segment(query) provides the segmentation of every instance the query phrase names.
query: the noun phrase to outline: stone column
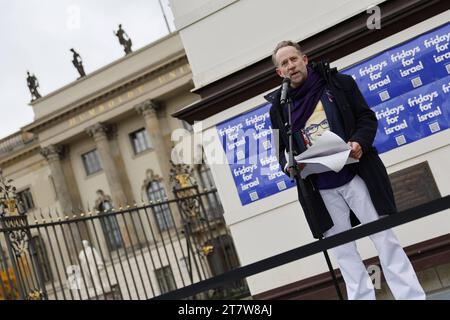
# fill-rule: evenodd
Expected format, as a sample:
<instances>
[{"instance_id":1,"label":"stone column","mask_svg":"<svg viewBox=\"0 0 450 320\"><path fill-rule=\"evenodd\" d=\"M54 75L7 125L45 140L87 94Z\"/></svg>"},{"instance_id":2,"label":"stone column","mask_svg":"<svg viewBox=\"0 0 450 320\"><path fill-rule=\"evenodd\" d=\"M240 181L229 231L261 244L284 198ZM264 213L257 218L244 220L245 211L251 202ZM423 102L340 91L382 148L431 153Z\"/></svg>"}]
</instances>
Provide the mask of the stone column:
<instances>
[{"instance_id":1,"label":"stone column","mask_svg":"<svg viewBox=\"0 0 450 320\"><path fill-rule=\"evenodd\" d=\"M154 147L157 152L162 175L167 195L172 191L169 181L170 171L170 148L168 148L164 142L164 139L161 130L156 111L158 107L153 101L149 100L136 105L135 110L144 117L146 128Z\"/></svg>"},{"instance_id":2,"label":"stone column","mask_svg":"<svg viewBox=\"0 0 450 320\"><path fill-rule=\"evenodd\" d=\"M41 149L41 154L45 157L48 162L53 180L57 197L60 203L63 212L59 214L63 216L67 215L71 216L72 212L74 208L67 185L66 179L64 175L62 166L61 161L61 157L63 148L60 146L51 145Z\"/></svg>"},{"instance_id":3,"label":"stone column","mask_svg":"<svg viewBox=\"0 0 450 320\"><path fill-rule=\"evenodd\" d=\"M98 123L86 129L86 131L94 140L96 144L100 157L102 168L105 174L111 191L111 195L113 200L114 206L116 209L121 206L125 206L127 204L127 200L120 178L117 167L111 154L111 151L108 139L108 127L102 123Z\"/></svg>"},{"instance_id":4,"label":"stone column","mask_svg":"<svg viewBox=\"0 0 450 320\"><path fill-rule=\"evenodd\" d=\"M112 125L107 125L102 123L98 123L86 129L86 132L94 139L99 154L102 167L107 179L111 194L112 201L115 209L118 211L120 207L125 207L128 203L123 183L120 178L119 169L114 159L109 139L107 139L116 134L116 127ZM122 215L121 218L117 217L121 235L124 242L125 247L129 247L131 244L135 244L139 242L139 235L143 233L136 220L133 226L132 216L128 215ZM134 226L137 226L137 230L134 230ZM128 228L130 233L126 232Z\"/></svg>"},{"instance_id":5,"label":"stone column","mask_svg":"<svg viewBox=\"0 0 450 320\"><path fill-rule=\"evenodd\" d=\"M71 197L61 161L61 157L63 154L63 149L61 146L49 145L49 146L41 149L41 153L46 159L49 165L55 189L56 195L62 210L59 214L62 218L66 216L72 217L74 213L78 213L79 209L75 207ZM63 231L66 235L69 245L69 252L73 257L78 256L78 251L82 248L81 239L87 239L87 231L84 225L80 224L78 229L74 223L63 226Z\"/></svg>"},{"instance_id":6,"label":"stone column","mask_svg":"<svg viewBox=\"0 0 450 320\"><path fill-rule=\"evenodd\" d=\"M157 116L157 111L158 107L152 100L147 100L135 106L135 110L144 117L147 132L148 132L154 148L157 153L159 165L161 170L162 182L166 192L166 196L168 197L173 194L173 191L170 182L170 171L171 167L170 162L170 150L165 143ZM177 206L173 202L170 206L177 228L181 226L181 216L179 215ZM156 221L152 221L156 224Z\"/></svg>"}]
</instances>

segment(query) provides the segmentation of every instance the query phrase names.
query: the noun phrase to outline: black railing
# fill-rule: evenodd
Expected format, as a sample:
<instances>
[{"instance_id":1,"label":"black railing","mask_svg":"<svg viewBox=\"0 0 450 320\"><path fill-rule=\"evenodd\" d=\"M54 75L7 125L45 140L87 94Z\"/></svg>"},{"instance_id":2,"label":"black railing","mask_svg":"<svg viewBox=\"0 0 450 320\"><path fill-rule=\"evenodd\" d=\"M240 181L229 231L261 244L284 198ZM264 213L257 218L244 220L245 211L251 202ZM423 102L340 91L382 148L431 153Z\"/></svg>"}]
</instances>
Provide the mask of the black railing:
<instances>
[{"instance_id":1,"label":"black railing","mask_svg":"<svg viewBox=\"0 0 450 320\"><path fill-rule=\"evenodd\" d=\"M343 244L359 239L363 238L375 233L411 222L424 217L441 212L450 208L450 195L437 199L403 211L397 214L386 217L331 236L273 256L235 269L221 274L212 278L207 279L161 295L154 298L164 300L186 299L203 292L243 279L297 260L302 259Z\"/></svg>"},{"instance_id":2,"label":"black railing","mask_svg":"<svg viewBox=\"0 0 450 320\"><path fill-rule=\"evenodd\" d=\"M0 298L7 299L148 299L198 282L239 267L234 245L225 223L221 206L212 206L205 199L216 196L217 190L202 192L196 186L177 190L175 199L114 210L80 213L61 216L56 212L31 213L27 216L0 217L0 242L3 249L0 253L0 271L2 278L0 285ZM236 298L250 295L245 280L238 281L190 298L194 299Z\"/></svg>"}]
</instances>

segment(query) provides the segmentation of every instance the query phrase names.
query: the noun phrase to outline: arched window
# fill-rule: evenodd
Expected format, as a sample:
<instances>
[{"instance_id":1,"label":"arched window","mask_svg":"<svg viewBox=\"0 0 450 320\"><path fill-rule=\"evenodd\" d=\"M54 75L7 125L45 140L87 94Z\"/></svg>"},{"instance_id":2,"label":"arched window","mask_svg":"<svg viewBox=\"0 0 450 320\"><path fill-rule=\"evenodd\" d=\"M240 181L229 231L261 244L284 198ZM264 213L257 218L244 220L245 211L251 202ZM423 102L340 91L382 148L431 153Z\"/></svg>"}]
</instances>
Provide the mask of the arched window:
<instances>
[{"instance_id":1,"label":"arched window","mask_svg":"<svg viewBox=\"0 0 450 320\"><path fill-rule=\"evenodd\" d=\"M119 226L117 219L115 215L110 215L108 216L101 216L100 219L101 225L106 239L107 245L110 251L113 251L123 247L123 242ZM97 208L101 213L108 213L112 210L112 205L110 201L106 200L100 202Z\"/></svg>"},{"instance_id":2,"label":"arched window","mask_svg":"<svg viewBox=\"0 0 450 320\"><path fill-rule=\"evenodd\" d=\"M196 168L199 179L199 186L204 189L210 189L216 187L211 173L210 167L205 163L204 163L197 166ZM221 216L223 211L221 203L219 198L217 192L216 192L206 194L207 208L206 207L208 216Z\"/></svg>"},{"instance_id":3,"label":"arched window","mask_svg":"<svg viewBox=\"0 0 450 320\"><path fill-rule=\"evenodd\" d=\"M165 203L158 204L158 201L164 201L166 197L166 193L165 192L162 183L159 181L155 180L148 183L147 188L147 196L150 201L156 204L156 205L152 207L158 226L159 230L162 231L167 230L174 227L174 223L169 205Z\"/></svg>"},{"instance_id":4,"label":"arched window","mask_svg":"<svg viewBox=\"0 0 450 320\"><path fill-rule=\"evenodd\" d=\"M33 253L30 251L31 254L35 254L37 262L42 272L43 279L46 283L47 282L52 280L52 276L50 264L46 248L44 243L41 237L39 236L33 236L31 239L32 244L32 248L33 248L35 252Z\"/></svg>"}]
</instances>

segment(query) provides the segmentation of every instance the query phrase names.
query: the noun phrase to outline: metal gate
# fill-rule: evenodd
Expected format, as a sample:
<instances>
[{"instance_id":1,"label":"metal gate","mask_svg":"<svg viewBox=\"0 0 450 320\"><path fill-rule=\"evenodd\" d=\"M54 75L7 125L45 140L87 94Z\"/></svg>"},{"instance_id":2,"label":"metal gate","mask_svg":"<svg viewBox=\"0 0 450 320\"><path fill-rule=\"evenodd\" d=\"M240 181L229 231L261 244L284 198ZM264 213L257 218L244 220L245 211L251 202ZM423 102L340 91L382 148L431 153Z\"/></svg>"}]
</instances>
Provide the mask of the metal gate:
<instances>
[{"instance_id":1,"label":"metal gate","mask_svg":"<svg viewBox=\"0 0 450 320\"><path fill-rule=\"evenodd\" d=\"M99 210L61 214L51 210L27 213L23 210L12 186L3 179L0 219L0 272L2 279L0 286L0 299L148 299L212 277L239 267L239 260L230 234L226 226L220 201L216 189L200 190L186 171L182 173L174 172L174 199L166 199L115 209L104 204ZM249 296L249 290L244 279L195 296L194 299L237 299Z\"/></svg>"}]
</instances>

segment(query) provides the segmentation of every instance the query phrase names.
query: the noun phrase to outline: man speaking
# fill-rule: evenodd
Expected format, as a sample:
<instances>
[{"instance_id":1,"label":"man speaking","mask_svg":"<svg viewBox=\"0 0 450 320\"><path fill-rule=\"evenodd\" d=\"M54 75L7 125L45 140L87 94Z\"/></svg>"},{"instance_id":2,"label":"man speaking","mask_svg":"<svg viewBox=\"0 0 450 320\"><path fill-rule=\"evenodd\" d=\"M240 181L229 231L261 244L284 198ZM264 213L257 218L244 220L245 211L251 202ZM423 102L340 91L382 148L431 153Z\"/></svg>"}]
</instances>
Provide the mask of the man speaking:
<instances>
[{"instance_id":1,"label":"man speaking","mask_svg":"<svg viewBox=\"0 0 450 320\"><path fill-rule=\"evenodd\" d=\"M376 150L372 145L377 131L377 121L373 111L368 106L352 77L339 73L334 69L330 69L328 64L321 62L308 65L308 57L303 54L299 45L291 41L283 41L275 47L272 57L278 76L287 79L284 83L285 90L279 90L274 96L270 113L272 128L279 130L278 161L287 174L295 168L288 168L285 152L289 144L288 128L286 126L289 116L284 102L289 98L292 102L291 115L291 124L294 154L298 155L311 146L324 131L330 130L348 143L351 148L350 156L360 161L346 165L338 173L331 171L310 175L297 186L300 201L310 228L315 238L328 237L347 230L359 223L367 223L377 220L381 216L397 213L391 185L385 168ZM396 299L425 299L425 294L410 262L392 230L389 229L369 236L378 252L383 272L392 293ZM375 290L354 241L331 249L338 263L346 285L348 299L375 299Z\"/></svg>"}]
</instances>

